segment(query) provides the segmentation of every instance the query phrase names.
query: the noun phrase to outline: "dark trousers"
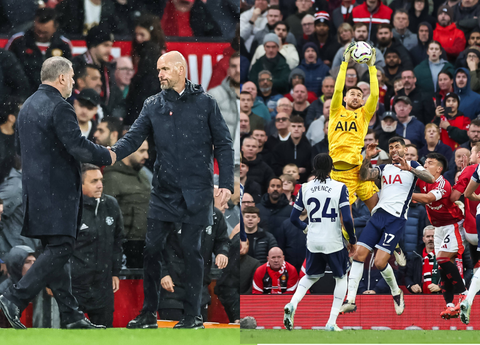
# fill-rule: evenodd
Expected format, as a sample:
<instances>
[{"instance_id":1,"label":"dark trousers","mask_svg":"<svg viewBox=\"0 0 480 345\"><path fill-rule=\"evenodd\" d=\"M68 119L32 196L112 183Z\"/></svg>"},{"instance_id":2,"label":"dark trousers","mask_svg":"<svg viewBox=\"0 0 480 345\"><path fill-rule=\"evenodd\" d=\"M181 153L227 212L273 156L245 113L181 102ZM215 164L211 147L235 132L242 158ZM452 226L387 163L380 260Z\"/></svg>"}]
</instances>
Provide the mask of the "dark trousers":
<instances>
[{"instance_id":1,"label":"dark trousers","mask_svg":"<svg viewBox=\"0 0 480 345\"><path fill-rule=\"evenodd\" d=\"M89 320L93 323L97 325L104 325L108 328L112 328L113 326L113 309L110 307L105 307L101 309L91 310L86 310L85 312L87 313Z\"/></svg>"},{"instance_id":2,"label":"dark trousers","mask_svg":"<svg viewBox=\"0 0 480 345\"><path fill-rule=\"evenodd\" d=\"M240 319L240 299L238 289L234 288L223 288L220 294L217 295L228 317L230 322L232 323Z\"/></svg>"},{"instance_id":3,"label":"dark trousers","mask_svg":"<svg viewBox=\"0 0 480 345\"><path fill-rule=\"evenodd\" d=\"M162 253L167 237L175 228L173 222L166 222L149 218L148 223L144 253L144 301L143 310L151 312L156 312L158 308L161 288L161 263ZM184 307L185 315L189 315L194 316L201 315L200 306L202 294L203 276L203 259L201 253L201 232L205 226L183 223L182 226L181 246L184 252L185 268L185 294Z\"/></svg>"},{"instance_id":4,"label":"dark trousers","mask_svg":"<svg viewBox=\"0 0 480 345\"><path fill-rule=\"evenodd\" d=\"M171 309L159 309L158 312L161 320L167 320L180 321L184 316L184 310L182 309L173 309L169 308ZM208 321L208 305L204 306L202 306L201 311L202 318L204 322Z\"/></svg>"},{"instance_id":5,"label":"dark trousers","mask_svg":"<svg viewBox=\"0 0 480 345\"><path fill-rule=\"evenodd\" d=\"M78 302L72 294L71 280L69 259L73 253L75 245L75 238L68 236L46 236L41 239L44 249L44 253L40 254L36 261L18 283L7 290L4 295L8 299L14 303L23 311L28 305L31 300L43 289L47 286L51 289L58 304L59 309L63 325L77 321L84 318L83 313L78 310Z\"/></svg>"}]
</instances>

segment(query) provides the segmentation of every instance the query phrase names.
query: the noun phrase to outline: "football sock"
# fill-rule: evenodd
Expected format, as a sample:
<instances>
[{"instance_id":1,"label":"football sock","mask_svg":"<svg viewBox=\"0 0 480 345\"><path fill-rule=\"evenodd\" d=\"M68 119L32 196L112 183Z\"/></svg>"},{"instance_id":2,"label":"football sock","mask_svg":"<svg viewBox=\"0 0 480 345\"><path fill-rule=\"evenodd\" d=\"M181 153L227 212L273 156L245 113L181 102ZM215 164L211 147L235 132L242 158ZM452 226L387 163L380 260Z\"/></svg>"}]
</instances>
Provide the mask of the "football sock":
<instances>
[{"instance_id":1,"label":"football sock","mask_svg":"<svg viewBox=\"0 0 480 345\"><path fill-rule=\"evenodd\" d=\"M437 261L441 267L445 274L447 280L451 282L452 290L452 292L457 293L461 293L465 291L465 286L460 274L456 265L450 261L442 260L444 258L438 258Z\"/></svg>"},{"instance_id":2,"label":"football sock","mask_svg":"<svg viewBox=\"0 0 480 345\"><path fill-rule=\"evenodd\" d=\"M391 290L392 296L394 296L399 295L401 291L397 283L392 267L387 263L387 264L384 269L380 271L381 274L384 279L389 286Z\"/></svg>"},{"instance_id":3,"label":"football sock","mask_svg":"<svg viewBox=\"0 0 480 345\"><path fill-rule=\"evenodd\" d=\"M306 275L300 279L297 289L290 302L291 303L293 304L295 309L296 309L298 304L303 298L312 285L317 282L320 278L320 277L313 278L313 277Z\"/></svg>"},{"instance_id":4,"label":"football sock","mask_svg":"<svg viewBox=\"0 0 480 345\"><path fill-rule=\"evenodd\" d=\"M472 304L476 294L477 294L478 291L480 291L480 271L477 271L472 278L468 293L466 298L469 303Z\"/></svg>"},{"instance_id":5,"label":"football sock","mask_svg":"<svg viewBox=\"0 0 480 345\"><path fill-rule=\"evenodd\" d=\"M327 323L330 324L336 324L336 321L347 291L347 281L348 283L347 275L343 275L345 276L341 278L335 278L336 283L334 291L334 298L329 319Z\"/></svg>"},{"instance_id":6,"label":"football sock","mask_svg":"<svg viewBox=\"0 0 480 345\"><path fill-rule=\"evenodd\" d=\"M451 283L451 281L447 279L446 275L444 270L440 268L441 280L441 290L445 301L447 305L447 306L452 303L454 297L453 290Z\"/></svg>"},{"instance_id":7,"label":"football sock","mask_svg":"<svg viewBox=\"0 0 480 345\"><path fill-rule=\"evenodd\" d=\"M348 280L348 288L347 301L353 303L355 302L356 294L357 294L358 286L363 274L363 270L364 264L365 263L353 260L352 268L351 269Z\"/></svg>"}]
</instances>

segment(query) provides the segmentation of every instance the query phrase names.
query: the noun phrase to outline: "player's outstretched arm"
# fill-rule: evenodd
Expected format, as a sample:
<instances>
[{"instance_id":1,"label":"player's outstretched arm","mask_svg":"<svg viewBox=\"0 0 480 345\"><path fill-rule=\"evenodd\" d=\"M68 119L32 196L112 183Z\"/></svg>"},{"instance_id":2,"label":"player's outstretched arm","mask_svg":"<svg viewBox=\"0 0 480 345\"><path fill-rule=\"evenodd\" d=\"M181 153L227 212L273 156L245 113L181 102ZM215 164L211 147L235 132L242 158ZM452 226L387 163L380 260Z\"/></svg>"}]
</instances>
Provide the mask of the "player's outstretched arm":
<instances>
[{"instance_id":1,"label":"player's outstretched arm","mask_svg":"<svg viewBox=\"0 0 480 345\"><path fill-rule=\"evenodd\" d=\"M430 192L426 194L420 193L413 193L412 196L412 200L423 204L428 204L437 200L434 194Z\"/></svg>"},{"instance_id":2,"label":"player's outstretched arm","mask_svg":"<svg viewBox=\"0 0 480 345\"><path fill-rule=\"evenodd\" d=\"M372 48L372 58L366 63L369 67L370 87L370 94L365 104L365 108L367 111L368 116L367 120L370 120L376 110L378 102L379 96L379 88L377 74L377 70L375 66L376 58L376 52L375 48Z\"/></svg>"},{"instance_id":3,"label":"player's outstretched arm","mask_svg":"<svg viewBox=\"0 0 480 345\"><path fill-rule=\"evenodd\" d=\"M475 181L476 180L471 179L468 184L466 189L464 193L464 196L468 198L469 200L474 201L480 201L480 195L475 193L476 189L480 186L480 183Z\"/></svg>"},{"instance_id":4,"label":"player's outstretched arm","mask_svg":"<svg viewBox=\"0 0 480 345\"><path fill-rule=\"evenodd\" d=\"M302 187L298 192L296 200L291 212L290 219L291 223L295 225L298 228L304 231L307 227L307 224L300 220L300 216L304 208L302 194Z\"/></svg>"},{"instance_id":5,"label":"player's outstretched arm","mask_svg":"<svg viewBox=\"0 0 480 345\"><path fill-rule=\"evenodd\" d=\"M435 182L435 178L434 177L431 173L424 169L419 165L420 169L414 168L410 165L407 162L404 157L398 157L398 159L399 163L395 164L394 165L402 170L410 171L410 172L423 181L426 182L430 184Z\"/></svg>"},{"instance_id":6,"label":"player's outstretched arm","mask_svg":"<svg viewBox=\"0 0 480 345\"><path fill-rule=\"evenodd\" d=\"M343 57L343 61L340 67L335 84L334 95L333 93L332 100L330 110L330 114L336 114L338 109L342 106L343 94L344 85L345 85L346 72L351 55L352 50L353 51L355 44L354 42L351 42L345 50Z\"/></svg>"},{"instance_id":7,"label":"player's outstretched arm","mask_svg":"<svg viewBox=\"0 0 480 345\"><path fill-rule=\"evenodd\" d=\"M368 145L365 154L366 154L359 172L360 179L364 181L372 181L376 180L379 176L380 172L378 168L371 168L370 166L371 158L376 156L381 150L376 147L378 146L374 143Z\"/></svg>"}]
</instances>

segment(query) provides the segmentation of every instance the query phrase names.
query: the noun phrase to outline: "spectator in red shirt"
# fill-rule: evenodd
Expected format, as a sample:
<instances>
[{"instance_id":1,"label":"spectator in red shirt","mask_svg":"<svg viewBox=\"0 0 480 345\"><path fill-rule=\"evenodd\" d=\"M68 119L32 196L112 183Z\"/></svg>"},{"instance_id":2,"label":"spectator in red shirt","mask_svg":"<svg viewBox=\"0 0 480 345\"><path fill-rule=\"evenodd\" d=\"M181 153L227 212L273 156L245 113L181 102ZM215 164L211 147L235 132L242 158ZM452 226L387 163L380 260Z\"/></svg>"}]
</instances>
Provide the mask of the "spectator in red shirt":
<instances>
[{"instance_id":1,"label":"spectator in red shirt","mask_svg":"<svg viewBox=\"0 0 480 345\"><path fill-rule=\"evenodd\" d=\"M367 23L368 27L368 40L370 40L376 36L377 26L379 24L385 23L390 24L390 19L392 15L393 10L387 6L383 4L380 0L366 0L364 3L354 8L352 11L353 23Z\"/></svg>"},{"instance_id":2,"label":"spectator in red shirt","mask_svg":"<svg viewBox=\"0 0 480 345\"><path fill-rule=\"evenodd\" d=\"M446 52L449 61L454 61L461 52L465 49L466 41L464 33L456 27L456 24L452 22L453 16L453 9L447 6L441 6L438 11L436 28L433 33L433 40L440 42L442 47Z\"/></svg>"},{"instance_id":3,"label":"spectator in red shirt","mask_svg":"<svg viewBox=\"0 0 480 345\"><path fill-rule=\"evenodd\" d=\"M270 249L267 259L268 261L257 269L254 275L252 294L293 294L297 288L298 280L298 275L295 267L284 260L283 251L278 247L274 247Z\"/></svg>"}]
</instances>

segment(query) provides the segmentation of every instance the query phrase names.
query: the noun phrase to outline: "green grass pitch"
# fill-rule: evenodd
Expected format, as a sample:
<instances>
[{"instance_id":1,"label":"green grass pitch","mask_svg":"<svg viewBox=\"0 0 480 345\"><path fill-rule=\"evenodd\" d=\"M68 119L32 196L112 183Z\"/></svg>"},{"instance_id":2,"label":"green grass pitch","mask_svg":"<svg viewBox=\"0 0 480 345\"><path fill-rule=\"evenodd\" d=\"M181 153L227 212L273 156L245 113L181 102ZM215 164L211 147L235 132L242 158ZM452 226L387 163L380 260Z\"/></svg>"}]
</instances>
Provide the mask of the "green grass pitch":
<instances>
[{"instance_id":1,"label":"green grass pitch","mask_svg":"<svg viewBox=\"0 0 480 345\"><path fill-rule=\"evenodd\" d=\"M156 329L146 330L130 330L123 328L115 328L117 329L97 330L69 330L47 329L30 329L24 330L4 329L0 329L0 344L5 345L113 345L191 345L222 345L239 344L239 335L240 331L237 329L215 329L193 330Z\"/></svg>"},{"instance_id":2,"label":"green grass pitch","mask_svg":"<svg viewBox=\"0 0 480 345\"><path fill-rule=\"evenodd\" d=\"M295 330L291 331L283 330L240 330L240 344L320 344L324 343L331 344L352 344L425 344L429 343L438 344L480 344L480 331L446 331L442 330L434 331L430 330L426 331L406 330L377 331L373 330L346 330L342 332L328 332L321 330Z\"/></svg>"}]
</instances>

